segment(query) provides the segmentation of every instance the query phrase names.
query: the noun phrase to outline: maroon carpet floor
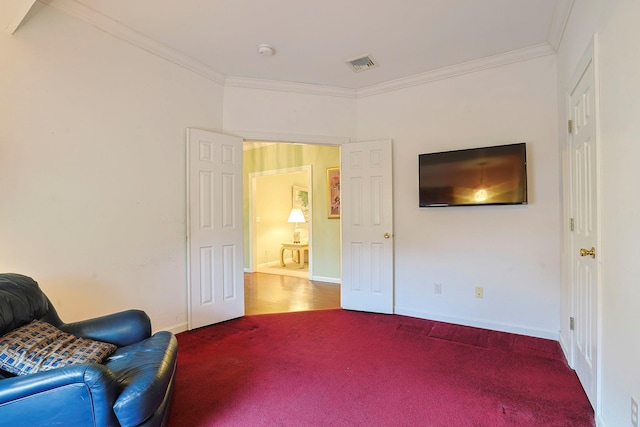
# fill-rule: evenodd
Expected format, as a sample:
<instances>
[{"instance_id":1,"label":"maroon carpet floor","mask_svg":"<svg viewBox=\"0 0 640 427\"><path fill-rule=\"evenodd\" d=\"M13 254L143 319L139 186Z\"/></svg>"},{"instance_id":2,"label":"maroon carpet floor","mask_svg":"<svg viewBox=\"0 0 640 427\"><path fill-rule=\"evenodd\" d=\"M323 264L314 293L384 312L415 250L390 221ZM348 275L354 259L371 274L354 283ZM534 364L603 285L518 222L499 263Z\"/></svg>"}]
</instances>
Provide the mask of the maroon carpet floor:
<instances>
[{"instance_id":1,"label":"maroon carpet floor","mask_svg":"<svg viewBox=\"0 0 640 427\"><path fill-rule=\"evenodd\" d=\"M574 372L568 367L557 342L395 315L385 315L339 310L249 316L212 326L178 334L179 351L175 393L170 418L170 427L191 426L425 426L442 427L547 426L578 427L595 425L593 412Z\"/></svg>"}]
</instances>

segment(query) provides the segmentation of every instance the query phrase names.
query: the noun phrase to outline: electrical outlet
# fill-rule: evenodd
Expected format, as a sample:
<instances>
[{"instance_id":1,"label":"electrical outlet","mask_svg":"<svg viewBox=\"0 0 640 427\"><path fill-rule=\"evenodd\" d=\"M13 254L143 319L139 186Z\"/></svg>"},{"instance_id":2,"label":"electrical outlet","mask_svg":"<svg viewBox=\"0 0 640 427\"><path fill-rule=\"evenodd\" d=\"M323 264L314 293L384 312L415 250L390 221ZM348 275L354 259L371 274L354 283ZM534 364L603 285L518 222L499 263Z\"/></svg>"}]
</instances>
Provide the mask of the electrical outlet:
<instances>
[{"instance_id":1,"label":"electrical outlet","mask_svg":"<svg viewBox=\"0 0 640 427\"><path fill-rule=\"evenodd\" d=\"M638 427L638 403L636 399L632 396L631 399L631 423L633 427Z\"/></svg>"},{"instance_id":2,"label":"electrical outlet","mask_svg":"<svg viewBox=\"0 0 640 427\"><path fill-rule=\"evenodd\" d=\"M434 286L434 293L437 294L442 294L442 284L440 283L435 283Z\"/></svg>"},{"instance_id":3,"label":"electrical outlet","mask_svg":"<svg viewBox=\"0 0 640 427\"><path fill-rule=\"evenodd\" d=\"M475 288L475 297L478 298L483 298L483 287L478 287L480 286L476 287Z\"/></svg>"}]
</instances>

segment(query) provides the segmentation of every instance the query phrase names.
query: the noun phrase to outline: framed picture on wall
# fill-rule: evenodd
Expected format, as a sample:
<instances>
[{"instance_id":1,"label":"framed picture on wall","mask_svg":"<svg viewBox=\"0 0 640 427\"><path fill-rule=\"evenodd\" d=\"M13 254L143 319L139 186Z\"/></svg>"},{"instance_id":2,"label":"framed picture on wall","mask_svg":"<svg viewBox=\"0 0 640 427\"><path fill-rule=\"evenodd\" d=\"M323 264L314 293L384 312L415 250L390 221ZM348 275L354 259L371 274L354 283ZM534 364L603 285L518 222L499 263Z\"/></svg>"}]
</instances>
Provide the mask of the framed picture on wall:
<instances>
[{"instance_id":1,"label":"framed picture on wall","mask_svg":"<svg viewBox=\"0 0 640 427\"><path fill-rule=\"evenodd\" d=\"M300 208L304 215L306 223L309 221L309 191L307 187L292 186L292 208Z\"/></svg>"},{"instance_id":2,"label":"framed picture on wall","mask_svg":"<svg viewBox=\"0 0 640 427\"><path fill-rule=\"evenodd\" d=\"M328 205L328 218L340 218L340 167L332 167L327 169L327 183Z\"/></svg>"}]
</instances>

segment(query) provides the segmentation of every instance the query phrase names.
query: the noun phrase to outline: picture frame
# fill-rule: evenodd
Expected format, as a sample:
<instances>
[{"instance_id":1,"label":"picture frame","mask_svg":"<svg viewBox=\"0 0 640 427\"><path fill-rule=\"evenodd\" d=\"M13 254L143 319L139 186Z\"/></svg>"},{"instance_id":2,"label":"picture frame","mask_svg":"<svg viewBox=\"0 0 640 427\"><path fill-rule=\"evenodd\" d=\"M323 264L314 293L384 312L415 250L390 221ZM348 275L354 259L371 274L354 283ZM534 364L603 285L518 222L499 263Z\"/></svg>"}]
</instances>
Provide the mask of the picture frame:
<instances>
[{"instance_id":1,"label":"picture frame","mask_svg":"<svg viewBox=\"0 0 640 427\"><path fill-rule=\"evenodd\" d=\"M327 175L326 182L327 180L328 214L328 218L340 218L341 205L340 192L340 167L331 167L327 169Z\"/></svg>"},{"instance_id":2,"label":"picture frame","mask_svg":"<svg viewBox=\"0 0 640 427\"><path fill-rule=\"evenodd\" d=\"M300 208L304 215L306 223L309 221L309 189L306 187L296 186L292 186L292 208Z\"/></svg>"}]
</instances>

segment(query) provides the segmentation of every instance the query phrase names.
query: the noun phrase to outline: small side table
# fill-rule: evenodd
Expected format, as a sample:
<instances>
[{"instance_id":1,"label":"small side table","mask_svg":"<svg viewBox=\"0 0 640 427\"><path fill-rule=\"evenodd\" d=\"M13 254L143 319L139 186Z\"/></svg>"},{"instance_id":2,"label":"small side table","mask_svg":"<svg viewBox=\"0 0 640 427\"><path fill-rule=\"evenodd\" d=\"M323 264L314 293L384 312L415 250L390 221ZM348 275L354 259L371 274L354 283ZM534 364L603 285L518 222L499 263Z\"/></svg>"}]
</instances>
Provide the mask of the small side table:
<instances>
[{"instance_id":1,"label":"small side table","mask_svg":"<svg viewBox=\"0 0 640 427\"><path fill-rule=\"evenodd\" d=\"M304 268L305 261L305 254L308 254L308 242L293 243L293 242L282 243L280 254L280 265L284 267L285 266L284 257L284 250L291 250L293 258L293 252L297 250L298 256L298 263L300 269Z\"/></svg>"}]
</instances>

